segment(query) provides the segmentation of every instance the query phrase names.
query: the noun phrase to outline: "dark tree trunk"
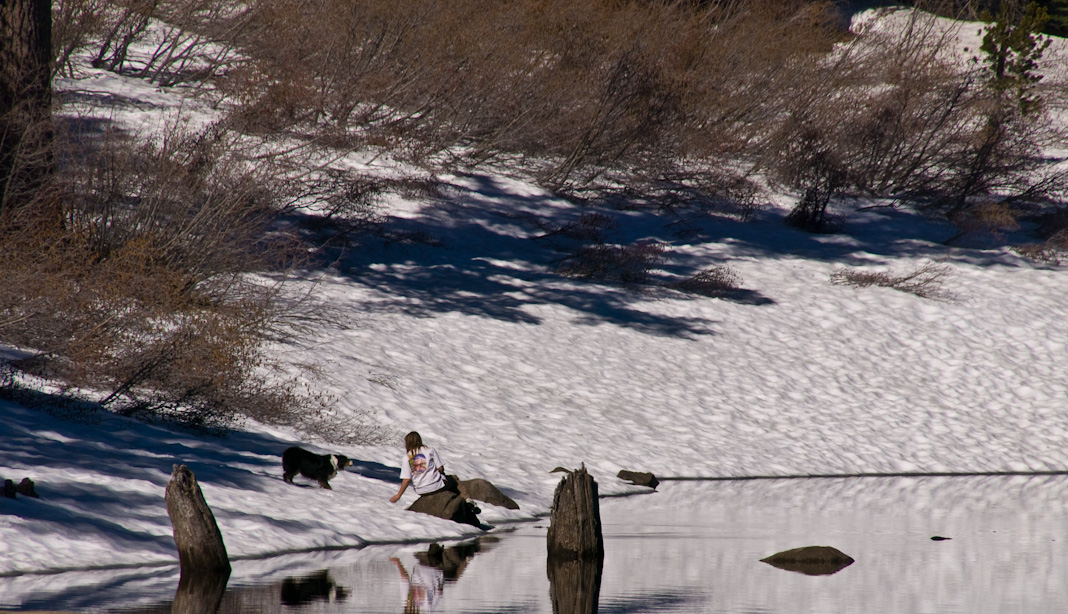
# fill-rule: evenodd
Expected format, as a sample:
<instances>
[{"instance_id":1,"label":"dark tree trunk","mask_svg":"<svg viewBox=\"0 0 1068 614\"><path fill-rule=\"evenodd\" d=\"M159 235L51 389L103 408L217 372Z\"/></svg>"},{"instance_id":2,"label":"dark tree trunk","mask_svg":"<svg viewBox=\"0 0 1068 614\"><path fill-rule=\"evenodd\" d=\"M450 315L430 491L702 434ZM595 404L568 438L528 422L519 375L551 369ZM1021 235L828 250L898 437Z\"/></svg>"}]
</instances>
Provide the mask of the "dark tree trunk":
<instances>
[{"instance_id":1,"label":"dark tree trunk","mask_svg":"<svg viewBox=\"0 0 1068 614\"><path fill-rule=\"evenodd\" d=\"M604 551L599 510L597 484L584 467L568 473L562 480L555 491L547 537L548 552L549 558L576 559L586 559L603 558Z\"/></svg>"},{"instance_id":2,"label":"dark tree trunk","mask_svg":"<svg viewBox=\"0 0 1068 614\"><path fill-rule=\"evenodd\" d=\"M58 221L58 200L45 194L54 168L51 75L51 0L0 0L0 220L10 222L12 215L30 206L45 209L34 213L42 213Z\"/></svg>"},{"instance_id":3,"label":"dark tree trunk","mask_svg":"<svg viewBox=\"0 0 1068 614\"><path fill-rule=\"evenodd\" d=\"M212 513L205 500L194 475L185 465L174 465L172 476L165 493L168 514L172 523L174 538L179 554L181 573L183 577L189 574L210 574L229 573L230 567L222 537Z\"/></svg>"}]
</instances>

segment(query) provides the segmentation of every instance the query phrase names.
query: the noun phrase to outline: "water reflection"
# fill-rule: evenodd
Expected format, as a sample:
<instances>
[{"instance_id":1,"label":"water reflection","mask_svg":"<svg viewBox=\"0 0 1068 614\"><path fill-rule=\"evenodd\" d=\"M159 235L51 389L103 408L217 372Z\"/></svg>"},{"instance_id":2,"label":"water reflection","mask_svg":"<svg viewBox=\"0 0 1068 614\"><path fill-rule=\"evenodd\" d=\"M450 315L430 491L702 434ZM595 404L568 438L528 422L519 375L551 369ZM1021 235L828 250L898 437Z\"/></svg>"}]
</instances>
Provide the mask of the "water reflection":
<instances>
[{"instance_id":1,"label":"water reflection","mask_svg":"<svg viewBox=\"0 0 1068 614\"><path fill-rule=\"evenodd\" d=\"M345 587L337 584L330 574L329 570L324 570L301 577L289 577L282 581L280 598L283 605L292 606L303 606L317 601L332 602L342 602L349 596L349 590Z\"/></svg>"},{"instance_id":2,"label":"water reflection","mask_svg":"<svg viewBox=\"0 0 1068 614\"><path fill-rule=\"evenodd\" d=\"M395 565L408 587L403 610L404 614L419 614L436 611L443 597L446 581L454 582L460 578L470 559L481 550L480 539L475 541L446 548L437 543L431 544L427 551L416 553L416 562L408 570L398 557L391 557L390 561Z\"/></svg>"},{"instance_id":3,"label":"water reflection","mask_svg":"<svg viewBox=\"0 0 1068 614\"><path fill-rule=\"evenodd\" d=\"M550 597L553 614L595 614L598 610L598 604L603 566L602 558L588 559L573 559L567 560L549 557L547 564L547 574L550 584Z\"/></svg>"},{"instance_id":4,"label":"water reflection","mask_svg":"<svg viewBox=\"0 0 1068 614\"><path fill-rule=\"evenodd\" d=\"M221 573L181 573L179 584L172 603L171 614L213 614L217 612L225 592L230 573L228 571Z\"/></svg>"}]
</instances>

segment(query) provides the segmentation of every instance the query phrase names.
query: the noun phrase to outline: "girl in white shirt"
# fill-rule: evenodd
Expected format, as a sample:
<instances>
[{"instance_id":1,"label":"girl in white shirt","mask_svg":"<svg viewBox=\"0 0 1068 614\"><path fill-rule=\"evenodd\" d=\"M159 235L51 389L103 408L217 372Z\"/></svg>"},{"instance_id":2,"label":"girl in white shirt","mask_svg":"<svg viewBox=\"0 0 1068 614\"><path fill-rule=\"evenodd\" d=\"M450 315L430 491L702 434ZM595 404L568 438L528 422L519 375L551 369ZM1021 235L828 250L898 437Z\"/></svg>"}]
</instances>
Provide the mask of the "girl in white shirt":
<instances>
[{"instance_id":1,"label":"girl in white shirt","mask_svg":"<svg viewBox=\"0 0 1068 614\"><path fill-rule=\"evenodd\" d=\"M444 465L435 449L424 445L418 432L412 431L405 436L406 455L401 463L401 485L399 491L389 500L394 503L398 501L411 483L417 495L429 494L446 488L445 471Z\"/></svg>"}]
</instances>

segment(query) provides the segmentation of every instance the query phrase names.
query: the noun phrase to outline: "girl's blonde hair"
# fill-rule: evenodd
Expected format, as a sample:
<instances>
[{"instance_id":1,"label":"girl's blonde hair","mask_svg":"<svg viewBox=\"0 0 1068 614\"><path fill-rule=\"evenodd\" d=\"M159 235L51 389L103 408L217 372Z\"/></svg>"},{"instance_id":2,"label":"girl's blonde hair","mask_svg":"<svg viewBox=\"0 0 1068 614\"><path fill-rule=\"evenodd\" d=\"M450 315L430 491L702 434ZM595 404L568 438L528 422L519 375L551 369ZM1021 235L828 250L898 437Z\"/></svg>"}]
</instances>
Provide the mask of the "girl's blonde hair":
<instances>
[{"instance_id":1,"label":"girl's blonde hair","mask_svg":"<svg viewBox=\"0 0 1068 614\"><path fill-rule=\"evenodd\" d=\"M404 437L406 451L410 454L422 447L424 445L419 433L415 431L411 431Z\"/></svg>"}]
</instances>

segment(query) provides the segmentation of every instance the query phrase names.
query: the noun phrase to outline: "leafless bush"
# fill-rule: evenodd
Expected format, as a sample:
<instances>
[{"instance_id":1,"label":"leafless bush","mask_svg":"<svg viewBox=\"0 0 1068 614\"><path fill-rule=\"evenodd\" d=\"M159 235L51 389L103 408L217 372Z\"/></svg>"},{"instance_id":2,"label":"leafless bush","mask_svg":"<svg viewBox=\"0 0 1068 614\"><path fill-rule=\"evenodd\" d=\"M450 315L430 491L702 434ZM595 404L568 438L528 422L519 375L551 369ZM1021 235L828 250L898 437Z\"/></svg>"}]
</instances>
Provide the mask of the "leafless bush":
<instances>
[{"instance_id":1,"label":"leafless bush","mask_svg":"<svg viewBox=\"0 0 1068 614\"><path fill-rule=\"evenodd\" d=\"M92 49L92 66L119 72L127 72L165 86L185 82L206 80L236 59L236 45L240 32L247 26L250 8L246 4L227 0L58 0L53 7L55 72L73 74L72 58L80 51Z\"/></svg>"},{"instance_id":2,"label":"leafless bush","mask_svg":"<svg viewBox=\"0 0 1068 614\"><path fill-rule=\"evenodd\" d=\"M660 3L553 0L495 3L461 0L443 5L429 0L308 3L286 0L261 5L243 44L254 63L230 74L224 87L243 101L242 118L248 125L268 129L297 125L310 129L349 128L379 146L401 149L418 158L449 150L471 164L494 159L542 161L532 166L546 183L558 187L588 184L610 170L628 169L650 176L686 161L734 155L745 148L751 127L779 116L789 76L805 69L813 53L825 53L833 39L829 4L791 1Z\"/></svg>"},{"instance_id":3,"label":"leafless bush","mask_svg":"<svg viewBox=\"0 0 1068 614\"><path fill-rule=\"evenodd\" d=\"M266 353L267 342L286 339L312 318L322 315L306 295L293 293L276 275L254 277L248 273L282 271L297 263L293 242L271 230L272 193L270 179L226 156L232 153L225 134L212 131L195 135L171 134L160 143L137 143L113 137L97 149L63 148L59 188L65 209L65 227L0 228L0 278L6 290L0 297L0 339L33 351L33 357L19 362L19 368L75 386L102 392L101 403L124 413L162 415L200 426L219 426L243 415L274 422L294 423L323 400L291 386L277 385L279 366Z\"/></svg>"},{"instance_id":4,"label":"leafless bush","mask_svg":"<svg viewBox=\"0 0 1068 614\"><path fill-rule=\"evenodd\" d=\"M1025 257L1034 260L1059 265L1068 259L1068 226L1055 232L1042 242L1020 245L1013 248L1016 252Z\"/></svg>"},{"instance_id":5,"label":"leafless bush","mask_svg":"<svg viewBox=\"0 0 1068 614\"><path fill-rule=\"evenodd\" d=\"M795 104L783 105L783 115L760 141L759 163L776 184L796 190L801 198L792 218L806 227L820 227L821 215L835 193L849 192L892 197L915 202L958 219L985 217L983 203L992 199L1035 202L1063 188L1063 182L1044 177L1039 147L1052 136L1049 123L1036 111L1025 112L1011 98L991 87L983 65L977 62L962 62L956 47L957 28L925 11L900 9L887 15L894 27L864 30L812 64L815 68L793 80Z\"/></svg>"},{"instance_id":6,"label":"leafless bush","mask_svg":"<svg viewBox=\"0 0 1068 614\"><path fill-rule=\"evenodd\" d=\"M668 286L683 292L710 297L719 297L738 289L741 283L739 275L727 265L718 265L699 272L693 276L680 282L675 283Z\"/></svg>"},{"instance_id":7,"label":"leafless bush","mask_svg":"<svg viewBox=\"0 0 1068 614\"><path fill-rule=\"evenodd\" d=\"M642 285L650 283L651 272L662 264L665 246L657 242L640 242L628 245L601 244L584 246L571 255L562 260L556 267L556 272L564 276L597 281L616 281L630 285Z\"/></svg>"},{"instance_id":8,"label":"leafless bush","mask_svg":"<svg viewBox=\"0 0 1068 614\"><path fill-rule=\"evenodd\" d=\"M954 296L944 288L945 282L951 277L952 271L948 265L928 262L912 271L900 274L896 274L891 271L869 271L841 268L831 272L831 284L859 287L877 286L890 288L925 298L943 300L951 300Z\"/></svg>"},{"instance_id":9,"label":"leafless bush","mask_svg":"<svg viewBox=\"0 0 1068 614\"><path fill-rule=\"evenodd\" d=\"M594 212L589 212L583 214L575 220L552 228L545 228L546 232L535 238L539 239L552 238L559 238L568 239L585 243L595 243L599 244L607 242L610 234L618 230L619 224L616 219L606 214Z\"/></svg>"}]
</instances>

